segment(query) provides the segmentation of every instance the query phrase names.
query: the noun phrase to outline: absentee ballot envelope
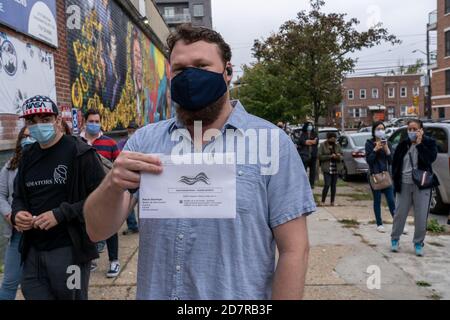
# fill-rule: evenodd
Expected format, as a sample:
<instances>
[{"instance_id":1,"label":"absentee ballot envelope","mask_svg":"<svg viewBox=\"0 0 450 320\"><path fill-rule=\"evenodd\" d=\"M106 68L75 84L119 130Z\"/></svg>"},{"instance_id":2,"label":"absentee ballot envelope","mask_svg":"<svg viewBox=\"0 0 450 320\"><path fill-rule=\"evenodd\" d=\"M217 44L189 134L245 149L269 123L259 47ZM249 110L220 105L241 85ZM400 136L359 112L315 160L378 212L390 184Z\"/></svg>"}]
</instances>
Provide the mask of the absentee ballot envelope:
<instances>
[{"instance_id":1,"label":"absentee ballot envelope","mask_svg":"<svg viewBox=\"0 0 450 320\"><path fill-rule=\"evenodd\" d=\"M236 158L234 153L220 154L215 154L192 154L181 156L160 156L163 166L163 173L159 175L148 174L142 173L139 195L139 215L141 219L236 219Z\"/></svg>"}]
</instances>

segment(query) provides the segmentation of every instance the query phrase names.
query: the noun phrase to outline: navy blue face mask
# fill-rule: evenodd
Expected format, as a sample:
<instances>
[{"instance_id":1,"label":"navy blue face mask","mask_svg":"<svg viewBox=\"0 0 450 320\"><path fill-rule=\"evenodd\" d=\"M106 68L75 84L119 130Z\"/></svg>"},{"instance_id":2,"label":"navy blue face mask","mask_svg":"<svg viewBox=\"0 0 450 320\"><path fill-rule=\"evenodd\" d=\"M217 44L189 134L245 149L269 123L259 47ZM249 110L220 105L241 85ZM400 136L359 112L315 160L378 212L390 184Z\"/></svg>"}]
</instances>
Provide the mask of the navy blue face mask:
<instances>
[{"instance_id":1,"label":"navy blue face mask","mask_svg":"<svg viewBox=\"0 0 450 320\"><path fill-rule=\"evenodd\" d=\"M196 68L190 67L183 70L182 72L172 79L171 88L172 99L184 109L191 111L198 111L207 107L216 102L227 92L228 88L222 73L218 73Z\"/></svg>"}]
</instances>

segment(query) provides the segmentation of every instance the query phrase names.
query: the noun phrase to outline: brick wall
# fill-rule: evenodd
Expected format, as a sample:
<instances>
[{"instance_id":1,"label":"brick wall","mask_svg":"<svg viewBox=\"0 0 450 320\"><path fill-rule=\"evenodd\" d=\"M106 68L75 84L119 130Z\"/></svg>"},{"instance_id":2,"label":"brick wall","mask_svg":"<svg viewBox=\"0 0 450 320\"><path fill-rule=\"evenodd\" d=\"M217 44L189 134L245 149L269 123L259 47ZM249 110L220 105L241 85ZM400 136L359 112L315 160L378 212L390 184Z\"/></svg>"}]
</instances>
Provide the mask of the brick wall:
<instances>
[{"instance_id":1,"label":"brick wall","mask_svg":"<svg viewBox=\"0 0 450 320\"><path fill-rule=\"evenodd\" d=\"M450 96L446 94L446 69L450 69L450 59L446 57L445 42L445 29L450 28L450 16L445 14L445 0L438 0L437 10L438 10L437 36L438 42L437 51L438 49L437 62L437 67L433 70L433 74L431 83L433 92L432 93L433 97L432 101L433 107L433 111L432 115L434 119L439 119L439 112L438 107L444 108L445 116L446 119L450 119Z\"/></svg>"},{"instance_id":2,"label":"brick wall","mask_svg":"<svg viewBox=\"0 0 450 320\"><path fill-rule=\"evenodd\" d=\"M374 113L369 110L369 107L381 105L387 107L384 113L386 121L390 115L388 111L391 107L394 110L393 117L401 117L401 106L413 106L414 97L413 92L413 88L419 88L419 116L423 118L425 111L425 103L424 90L420 85L420 75L400 75L398 76L382 76L362 77L348 78L344 81L343 88L345 109L344 112L345 122L347 126L352 127L358 126L360 122L367 126L371 125L374 120ZM354 117L349 112L353 109L361 109L367 111L367 116ZM402 98L400 90L404 86L407 90L407 96ZM389 97L389 88L393 88L395 93L394 99ZM374 98L372 95L372 89L378 89L378 98ZM366 98L362 99L360 94L362 89L366 89ZM354 94L354 98L349 100L348 91L353 90ZM338 112L342 111L339 106L334 109Z\"/></svg>"},{"instance_id":3,"label":"brick wall","mask_svg":"<svg viewBox=\"0 0 450 320\"><path fill-rule=\"evenodd\" d=\"M57 100L58 105L66 105L71 106L70 86L69 77L69 67L67 59L66 29L65 26L65 0L56 0L57 8L58 42L58 48L56 49L49 46L42 42L33 39L4 26L0 25L0 32L4 32L9 35L17 38L25 42L28 42L53 54L55 61L55 73ZM7 150L13 148L18 133L23 123L17 116L11 115L0 114L0 151Z\"/></svg>"}]
</instances>

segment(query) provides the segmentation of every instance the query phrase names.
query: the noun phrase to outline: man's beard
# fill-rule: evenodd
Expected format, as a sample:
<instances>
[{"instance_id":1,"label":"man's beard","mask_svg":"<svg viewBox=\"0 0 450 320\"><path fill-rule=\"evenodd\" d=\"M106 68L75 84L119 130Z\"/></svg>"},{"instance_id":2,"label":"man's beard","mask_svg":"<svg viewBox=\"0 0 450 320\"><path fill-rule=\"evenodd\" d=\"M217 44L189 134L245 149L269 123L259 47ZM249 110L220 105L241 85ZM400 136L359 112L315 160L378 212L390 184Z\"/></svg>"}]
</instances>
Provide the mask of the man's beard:
<instances>
[{"instance_id":1,"label":"man's beard","mask_svg":"<svg viewBox=\"0 0 450 320\"><path fill-rule=\"evenodd\" d=\"M205 127L209 126L215 122L219 117L223 109L223 107L226 101L227 97L228 96L224 95L219 100L205 108L201 110L197 111L190 111L183 108L179 106L176 107L177 119L185 126L194 126L194 122L198 121L202 121L202 125Z\"/></svg>"}]
</instances>

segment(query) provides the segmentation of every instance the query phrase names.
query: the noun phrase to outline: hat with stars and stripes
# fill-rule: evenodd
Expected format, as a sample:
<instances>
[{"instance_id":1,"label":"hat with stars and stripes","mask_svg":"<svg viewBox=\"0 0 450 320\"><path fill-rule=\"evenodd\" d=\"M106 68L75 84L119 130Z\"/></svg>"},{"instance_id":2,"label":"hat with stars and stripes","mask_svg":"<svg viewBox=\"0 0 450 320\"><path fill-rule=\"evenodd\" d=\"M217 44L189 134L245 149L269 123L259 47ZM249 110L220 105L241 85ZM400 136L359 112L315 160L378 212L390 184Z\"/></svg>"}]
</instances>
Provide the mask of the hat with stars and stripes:
<instances>
[{"instance_id":1,"label":"hat with stars and stripes","mask_svg":"<svg viewBox=\"0 0 450 320\"><path fill-rule=\"evenodd\" d=\"M25 101L22 107L23 114L22 114L21 118L24 118L36 115L45 114L49 114L58 115L59 111L56 105L49 97L37 95Z\"/></svg>"}]
</instances>

